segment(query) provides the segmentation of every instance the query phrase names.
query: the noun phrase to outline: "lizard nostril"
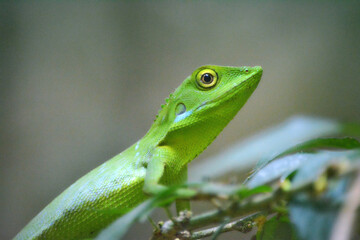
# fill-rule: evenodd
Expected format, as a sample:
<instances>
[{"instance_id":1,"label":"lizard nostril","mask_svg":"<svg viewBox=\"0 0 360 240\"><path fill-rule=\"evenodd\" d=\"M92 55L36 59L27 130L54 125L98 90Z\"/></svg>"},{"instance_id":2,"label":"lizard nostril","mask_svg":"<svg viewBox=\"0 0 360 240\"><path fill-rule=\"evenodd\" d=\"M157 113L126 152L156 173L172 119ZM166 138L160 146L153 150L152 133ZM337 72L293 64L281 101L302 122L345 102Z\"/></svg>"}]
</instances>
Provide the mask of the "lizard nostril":
<instances>
[{"instance_id":1,"label":"lizard nostril","mask_svg":"<svg viewBox=\"0 0 360 240\"><path fill-rule=\"evenodd\" d=\"M179 103L176 107L175 111L176 115L180 115L183 114L186 110L186 108L184 104L183 103Z\"/></svg>"}]
</instances>

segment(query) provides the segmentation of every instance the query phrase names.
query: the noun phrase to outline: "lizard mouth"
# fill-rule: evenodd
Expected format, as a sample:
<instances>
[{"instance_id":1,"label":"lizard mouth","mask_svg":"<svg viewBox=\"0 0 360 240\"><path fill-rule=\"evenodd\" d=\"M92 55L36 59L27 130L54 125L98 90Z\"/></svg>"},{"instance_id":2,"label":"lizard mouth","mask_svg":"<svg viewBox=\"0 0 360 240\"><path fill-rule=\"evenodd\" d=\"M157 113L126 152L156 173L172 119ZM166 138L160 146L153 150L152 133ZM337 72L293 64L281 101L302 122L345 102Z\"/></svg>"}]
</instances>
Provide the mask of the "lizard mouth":
<instances>
[{"instance_id":1,"label":"lizard mouth","mask_svg":"<svg viewBox=\"0 0 360 240\"><path fill-rule=\"evenodd\" d=\"M206 106L217 103L220 101L226 101L231 99L239 93L239 90L243 88L248 88L250 92L254 91L260 81L262 73L262 69L259 70L252 75L246 80L236 85L232 88L224 92L224 93L217 97L209 101L204 102L195 109L195 111L196 111L200 110Z\"/></svg>"}]
</instances>

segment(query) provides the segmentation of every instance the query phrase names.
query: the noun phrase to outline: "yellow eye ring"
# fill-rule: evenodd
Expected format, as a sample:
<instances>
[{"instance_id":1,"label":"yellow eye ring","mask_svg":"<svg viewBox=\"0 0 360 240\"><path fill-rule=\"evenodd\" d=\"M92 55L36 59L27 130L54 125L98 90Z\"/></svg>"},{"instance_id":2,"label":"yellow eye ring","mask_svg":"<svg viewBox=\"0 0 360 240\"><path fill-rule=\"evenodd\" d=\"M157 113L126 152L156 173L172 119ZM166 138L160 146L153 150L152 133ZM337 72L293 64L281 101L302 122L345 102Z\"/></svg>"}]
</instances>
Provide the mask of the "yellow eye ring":
<instances>
[{"instance_id":1,"label":"yellow eye ring","mask_svg":"<svg viewBox=\"0 0 360 240\"><path fill-rule=\"evenodd\" d=\"M197 82L200 87L206 88L210 88L214 86L217 82L218 78L216 72L211 69L205 69L201 71L197 74Z\"/></svg>"}]
</instances>

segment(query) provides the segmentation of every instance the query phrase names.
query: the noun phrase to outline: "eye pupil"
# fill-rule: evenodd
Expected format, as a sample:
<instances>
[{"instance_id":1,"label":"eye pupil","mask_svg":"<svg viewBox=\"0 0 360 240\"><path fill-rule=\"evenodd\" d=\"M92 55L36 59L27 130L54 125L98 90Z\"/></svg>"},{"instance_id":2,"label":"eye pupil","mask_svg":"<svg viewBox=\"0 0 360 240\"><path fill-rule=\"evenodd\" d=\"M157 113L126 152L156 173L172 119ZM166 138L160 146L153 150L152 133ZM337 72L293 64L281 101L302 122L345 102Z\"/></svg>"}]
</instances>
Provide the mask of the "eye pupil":
<instances>
[{"instance_id":1,"label":"eye pupil","mask_svg":"<svg viewBox=\"0 0 360 240\"><path fill-rule=\"evenodd\" d=\"M208 84L212 82L213 80L213 76L211 74L207 73L203 74L202 78L203 82Z\"/></svg>"}]
</instances>

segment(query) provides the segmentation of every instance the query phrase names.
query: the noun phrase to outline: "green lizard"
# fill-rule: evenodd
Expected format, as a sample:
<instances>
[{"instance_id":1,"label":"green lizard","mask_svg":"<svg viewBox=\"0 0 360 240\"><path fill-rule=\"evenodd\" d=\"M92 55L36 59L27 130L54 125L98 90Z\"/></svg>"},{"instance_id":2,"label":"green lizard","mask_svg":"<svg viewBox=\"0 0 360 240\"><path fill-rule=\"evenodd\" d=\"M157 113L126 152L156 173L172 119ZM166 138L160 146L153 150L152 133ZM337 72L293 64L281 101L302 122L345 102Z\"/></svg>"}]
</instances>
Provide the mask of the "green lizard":
<instances>
[{"instance_id":1,"label":"green lizard","mask_svg":"<svg viewBox=\"0 0 360 240\"><path fill-rule=\"evenodd\" d=\"M243 106L257 86L262 75L262 67L238 67L204 66L196 70L170 95L147 134L140 140L118 155L93 170L78 180L45 207L14 239L81 239L93 237L122 214L110 215L105 213L105 209L132 209L148 198L148 195L157 194L170 185L181 184L187 180L187 164L203 151L216 137ZM188 201L176 201L177 211L190 208Z\"/></svg>"}]
</instances>

